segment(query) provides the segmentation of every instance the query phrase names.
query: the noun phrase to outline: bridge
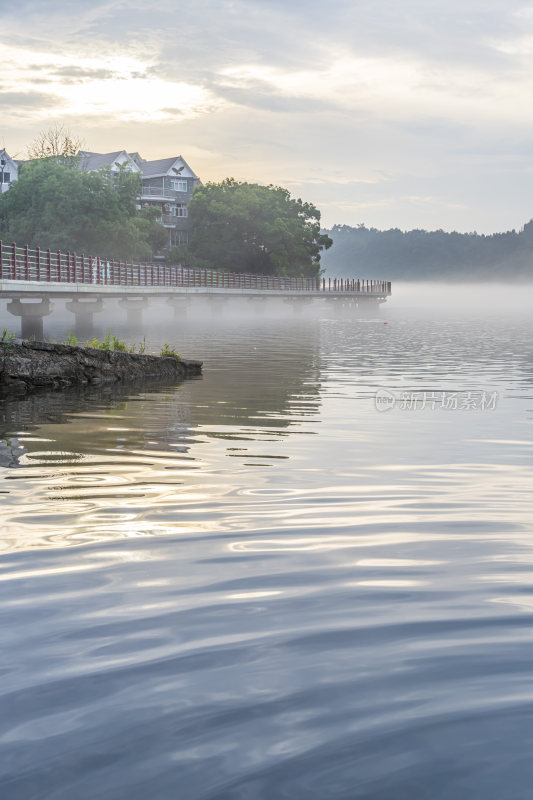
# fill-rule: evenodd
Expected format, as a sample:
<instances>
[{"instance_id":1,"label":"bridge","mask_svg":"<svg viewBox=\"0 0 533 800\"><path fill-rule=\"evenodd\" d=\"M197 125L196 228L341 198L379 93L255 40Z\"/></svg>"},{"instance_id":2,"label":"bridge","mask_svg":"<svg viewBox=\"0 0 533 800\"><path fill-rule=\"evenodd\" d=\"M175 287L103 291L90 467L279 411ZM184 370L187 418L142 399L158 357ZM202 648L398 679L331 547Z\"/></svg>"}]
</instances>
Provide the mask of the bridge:
<instances>
[{"instance_id":1,"label":"bridge","mask_svg":"<svg viewBox=\"0 0 533 800\"><path fill-rule=\"evenodd\" d=\"M0 242L0 298L8 300L7 311L21 319L21 337L42 339L44 335L43 319L53 312L53 299L61 298L67 301L66 308L75 315L75 329L81 332L91 330L94 314L104 310L105 299L118 298L119 304L126 312L130 323L139 325L151 299L163 298L172 306L177 317L183 314L188 303L201 296L206 296L214 305L231 296L256 299L280 298L299 306L320 301L335 303L365 316L374 313L391 293L391 283L387 281L348 279L282 277L228 272L212 269L190 269L180 265L140 264L72 253L19 246L15 243L7 244Z\"/></svg>"}]
</instances>

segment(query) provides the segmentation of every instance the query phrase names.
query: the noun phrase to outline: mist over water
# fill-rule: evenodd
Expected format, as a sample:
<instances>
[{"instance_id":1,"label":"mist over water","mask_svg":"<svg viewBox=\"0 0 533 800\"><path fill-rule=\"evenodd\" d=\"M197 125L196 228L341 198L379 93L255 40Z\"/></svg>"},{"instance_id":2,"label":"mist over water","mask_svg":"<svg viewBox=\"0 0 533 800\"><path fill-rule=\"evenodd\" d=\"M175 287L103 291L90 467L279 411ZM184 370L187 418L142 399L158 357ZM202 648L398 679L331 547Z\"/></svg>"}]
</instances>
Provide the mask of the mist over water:
<instances>
[{"instance_id":1,"label":"mist over water","mask_svg":"<svg viewBox=\"0 0 533 800\"><path fill-rule=\"evenodd\" d=\"M162 303L148 310L142 330L129 330L124 313L115 304L94 321L97 337L109 329L131 342L144 338L154 353L167 341L186 356L204 359L204 378L177 385L110 386L41 394L0 404L0 674L0 784L6 800L171 797L226 800L294 798L530 799L532 778L533 708L531 614L533 610L533 334L531 287L406 285L397 285L376 319L356 319L350 309L253 308L232 302L216 309L192 305L184 319ZM48 336L60 340L74 327L61 303L45 323ZM17 320L0 313L0 325L16 331Z\"/></svg>"},{"instance_id":2,"label":"mist over water","mask_svg":"<svg viewBox=\"0 0 533 800\"><path fill-rule=\"evenodd\" d=\"M495 316L503 319L530 318L533 307L533 283L520 284L487 282L456 284L448 282L444 283L405 283L399 282L393 284L393 296L382 308L382 314L386 319L388 314L404 319L413 316L447 320L463 317L468 320L481 319L488 321Z\"/></svg>"}]
</instances>

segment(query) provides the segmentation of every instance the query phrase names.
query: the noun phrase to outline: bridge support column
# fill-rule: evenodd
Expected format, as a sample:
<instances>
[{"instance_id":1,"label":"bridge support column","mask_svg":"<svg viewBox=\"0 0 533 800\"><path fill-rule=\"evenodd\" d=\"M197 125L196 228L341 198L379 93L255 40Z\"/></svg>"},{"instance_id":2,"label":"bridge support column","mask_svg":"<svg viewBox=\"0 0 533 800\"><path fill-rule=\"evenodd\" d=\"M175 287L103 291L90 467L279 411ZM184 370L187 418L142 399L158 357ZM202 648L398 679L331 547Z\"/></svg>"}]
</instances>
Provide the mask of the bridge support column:
<instances>
[{"instance_id":1,"label":"bridge support column","mask_svg":"<svg viewBox=\"0 0 533 800\"><path fill-rule=\"evenodd\" d=\"M358 316L358 307L356 299L353 297L345 297L347 298L342 298L337 301L337 307L340 317L346 319L351 319Z\"/></svg>"},{"instance_id":2,"label":"bridge support column","mask_svg":"<svg viewBox=\"0 0 533 800\"><path fill-rule=\"evenodd\" d=\"M217 317L222 315L227 301L227 297L223 295L207 295L208 305L212 316L217 316Z\"/></svg>"},{"instance_id":3,"label":"bridge support column","mask_svg":"<svg viewBox=\"0 0 533 800\"><path fill-rule=\"evenodd\" d=\"M174 319L181 319L186 317L189 305L189 298L186 296L174 296L167 298L167 304L173 309L173 313Z\"/></svg>"},{"instance_id":4,"label":"bridge support column","mask_svg":"<svg viewBox=\"0 0 533 800\"><path fill-rule=\"evenodd\" d=\"M329 313L335 316L337 316L340 306L340 304L336 296L332 297L327 295L324 299L325 299L325 306Z\"/></svg>"},{"instance_id":5,"label":"bridge support column","mask_svg":"<svg viewBox=\"0 0 533 800\"><path fill-rule=\"evenodd\" d=\"M304 296L300 297L287 297L284 301L291 309L293 313L300 314L305 309L309 308L311 303L313 302L311 298Z\"/></svg>"},{"instance_id":6,"label":"bridge support column","mask_svg":"<svg viewBox=\"0 0 533 800\"><path fill-rule=\"evenodd\" d=\"M254 311L262 314L266 311L267 303L268 298L264 296L254 296L252 295L247 298L248 307L253 309Z\"/></svg>"},{"instance_id":7,"label":"bridge support column","mask_svg":"<svg viewBox=\"0 0 533 800\"><path fill-rule=\"evenodd\" d=\"M43 321L44 317L52 313L53 309L53 305L49 299L45 298L37 302L25 301L18 299L12 299L7 306L7 311L12 315L21 317L21 339L29 339L33 338L37 341L42 341L44 338L44 326Z\"/></svg>"},{"instance_id":8,"label":"bridge support column","mask_svg":"<svg viewBox=\"0 0 533 800\"><path fill-rule=\"evenodd\" d=\"M104 310L103 298L92 298L85 300L75 298L66 303L66 308L75 315L75 329L76 333L85 334L91 333L93 328L93 315Z\"/></svg>"},{"instance_id":9,"label":"bridge support column","mask_svg":"<svg viewBox=\"0 0 533 800\"><path fill-rule=\"evenodd\" d=\"M127 321L130 326L139 327L142 325L144 310L148 307L149 302L147 297L133 297L125 297L120 299L119 303L127 312Z\"/></svg>"},{"instance_id":10,"label":"bridge support column","mask_svg":"<svg viewBox=\"0 0 533 800\"><path fill-rule=\"evenodd\" d=\"M356 315L359 317L368 318L379 317L379 302L378 298L372 297L366 297L360 296L358 298Z\"/></svg>"}]
</instances>

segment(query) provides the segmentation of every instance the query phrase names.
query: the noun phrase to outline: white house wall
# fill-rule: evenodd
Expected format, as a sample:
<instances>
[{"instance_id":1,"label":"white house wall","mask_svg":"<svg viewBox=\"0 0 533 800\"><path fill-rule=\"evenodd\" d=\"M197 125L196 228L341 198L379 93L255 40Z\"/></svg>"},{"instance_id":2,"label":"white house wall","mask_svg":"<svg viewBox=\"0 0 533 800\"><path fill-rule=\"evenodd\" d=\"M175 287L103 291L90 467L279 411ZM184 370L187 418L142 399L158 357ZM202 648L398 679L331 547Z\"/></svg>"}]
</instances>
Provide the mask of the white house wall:
<instances>
[{"instance_id":1,"label":"white house wall","mask_svg":"<svg viewBox=\"0 0 533 800\"><path fill-rule=\"evenodd\" d=\"M135 173L140 173L141 171L135 160L130 157L126 152L121 153L115 158L111 167L113 171L115 165L123 166L127 165L130 170Z\"/></svg>"},{"instance_id":2,"label":"white house wall","mask_svg":"<svg viewBox=\"0 0 533 800\"><path fill-rule=\"evenodd\" d=\"M0 185L0 192L4 192L8 190L11 184L18 179L18 167L16 163L7 153L6 151L0 152L0 158L5 159L6 163L3 170L4 174L7 173L10 175L10 183L6 183L2 182Z\"/></svg>"}]
</instances>

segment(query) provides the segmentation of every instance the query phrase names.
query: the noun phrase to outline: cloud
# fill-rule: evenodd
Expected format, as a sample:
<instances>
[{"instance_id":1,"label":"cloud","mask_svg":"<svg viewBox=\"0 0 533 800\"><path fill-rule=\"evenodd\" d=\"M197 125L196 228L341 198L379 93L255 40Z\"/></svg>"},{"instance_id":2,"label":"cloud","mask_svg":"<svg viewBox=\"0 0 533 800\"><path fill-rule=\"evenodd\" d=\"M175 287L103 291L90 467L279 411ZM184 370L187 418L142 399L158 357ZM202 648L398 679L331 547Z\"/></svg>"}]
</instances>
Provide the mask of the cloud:
<instances>
[{"instance_id":1,"label":"cloud","mask_svg":"<svg viewBox=\"0 0 533 800\"><path fill-rule=\"evenodd\" d=\"M171 117L179 117L183 115L183 110L178 108L166 107L165 107L161 109L163 113Z\"/></svg>"},{"instance_id":2,"label":"cloud","mask_svg":"<svg viewBox=\"0 0 533 800\"><path fill-rule=\"evenodd\" d=\"M193 4L182 4L178 12L174 0L160 0L155 9L144 2L98 2L89 8L84 0L70 2L22 3L22 11L33 18L36 30L50 32L68 30L68 39L77 46L96 40L114 44L138 42L160 50L161 69L178 67L188 75L198 75L236 63L276 64L296 68L327 62L339 49L357 56L419 57L430 63L492 64L501 66L510 60L497 46L498 42L520 40L528 23L523 14L526 4L517 0L492 0L490 4L480 0L469 0L468 4L454 0L405 0L401 4L394 0L333 0L326 9L322 2L293 0L289 3L253 0L199 0Z\"/></svg>"},{"instance_id":3,"label":"cloud","mask_svg":"<svg viewBox=\"0 0 533 800\"><path fill-rule=\"evenodd\" d=\"M13 114L18 108L22 108L26 109L31 108L35 109L46 108L59 107L64 104L61 98L48 93L36 92L30 92L5 91L0 88L0 105L5 109L10 109Z\"/></svg>"},{"instance_id":4,"label":"cloud","mask_svg":"<svg viewBox=\"0 0 533 800\"><path fill-rule=\"evenodd\" d=\"M197 154L193 167L206 179L234 174L238 178L286 184L315 203L323 202L329 223L357 221L360 207L373 216L364 222L382 225L429 223L466 229L511 226L528 217L533 108L529 99L533 90L533 13L525 0L402 0L333 0L326 6L319 0L203 0L177 6L174 0L160 0L155 7L140 0L52 0L22 0L3 11L3 39L9 50L3 61L4 102L16 116L4 121L4 134L14 137L14 151L29 143L54 106L68 126L90 141L91 147L108 151L125 147L153 158L177 152ZM24 113L24 123L17 122L16 113Z\"/></svg>"},{"instance_id":5,"label":"cloud","mask_svg":"<svg viewBox=\"0 0 533 800\"><path fill-rule=\"evenodd\" d=\"M85 68L72 64L60 68L56 68L52 71L53 76L70 82L82 82L88 80L102 80L117 79L118 75L111 70L103 68Z\"/></svg>"},{"instance_id":6,"label":"cloud","mask_svg":"<svg viewBox=\"0 0 533 800\"><path fill-rule=\"evenodd\" d=\"M256 80L248 80L241 86L233 86L225 84L224 81L215 81L210 86L211 91L218 97L244 107L270 111L278 113L291 114L302 112L316 113L322 111L338 108L335 102L326 98L320 98L304 97L292 94L284 94L266 81Z\"/></svg>"}]
</instances>

